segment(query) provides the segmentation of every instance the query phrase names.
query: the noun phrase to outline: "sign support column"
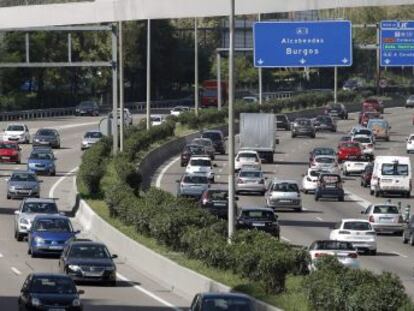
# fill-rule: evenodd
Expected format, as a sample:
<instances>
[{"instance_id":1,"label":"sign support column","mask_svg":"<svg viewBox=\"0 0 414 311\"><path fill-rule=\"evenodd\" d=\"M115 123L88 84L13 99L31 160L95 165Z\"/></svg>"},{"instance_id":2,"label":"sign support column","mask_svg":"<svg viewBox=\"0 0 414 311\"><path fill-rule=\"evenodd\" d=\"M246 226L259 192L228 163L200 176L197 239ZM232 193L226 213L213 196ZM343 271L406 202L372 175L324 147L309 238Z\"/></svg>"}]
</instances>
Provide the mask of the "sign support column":
<instances>
[{"instance_id":1,"label":"sign support column","mask_svg":"<svg viewBox=\"0 0 414 311\"><path fill-rule=\"evenodd\" d=\"M263 103L263 84L262 69L260 66L258 69L258 77L259 97L259 105L262 105ZM260 23L261 19L261 15L259 12L258 16L258 20Z\"/></svg>"},{"instance_id":2,"label":"sign support column","mask_svg":"<svg viewBox=\"0 0 414 311\"><path fill-rule=\"evenodd\" d=\"M217 62L216 64L217 68L217 96L218 110L220 111L222 108L222 92L221 73L221 56L220 52L217 52L216 56Z\"/></svg>"},{"instance_id":3,"label":"sign support column","mask_svg":"<svg viewBox=\"0 0 414 311\"><path fill-rule=\"evenodd\" d=\"M112 88L113 86L112 95L113 106L112 117L112 126L113 148L113 153L115 156L118 152L119 145L118 147L118 71L117 66L118 68L117 59L118 54L117 47L117 28L115 23L112 26Z\"/></svg>"},{"instance_id":4,"label":"sign support column","mask_svg":"<svg viewBox=\"0 0 414 311\"><path fill-rule=\"evenodd\" d=\"M124 83L123 62L123 36L122 21L120 21L119 24L119 78L119 89L120 111L120 121L121 119L120 126L120 151L123 152L124 150Z\"/></svg>"},{"instance_id":5,"label":"sign support column","mask_svg":"<svg viewBox=\"0 0 414 311\"><path fill-rule=\"evenodd\" d=\"M199 111L199 78L198 57L198 22L197 18L194 18L194 58L194 85L195 113L197 117L198 115Z\"/></svg>"},{"instance_id":6,"label":"sign support column","mask_svg":"<svg viewBox=\"0 0 414 311\"><path fill-rule=\"evenodd\" d=\"M334 68L334 103L337 104L337 95L338 89L337 91L338 83L338 68L336 65Z\"/></svg>"},{"instance_id":7,"label":"sign support column","mask_svg":"<svg viewBox=\"0 0 414 311\"><path fill-rule=\"evenodd\" d=\"M151 21L149 18L147 21L147 54L146 75L146 126L147 130L149 130L151 125L150 119L151 107L150 103L151 99Z\"/></svg>"}]
</instances>

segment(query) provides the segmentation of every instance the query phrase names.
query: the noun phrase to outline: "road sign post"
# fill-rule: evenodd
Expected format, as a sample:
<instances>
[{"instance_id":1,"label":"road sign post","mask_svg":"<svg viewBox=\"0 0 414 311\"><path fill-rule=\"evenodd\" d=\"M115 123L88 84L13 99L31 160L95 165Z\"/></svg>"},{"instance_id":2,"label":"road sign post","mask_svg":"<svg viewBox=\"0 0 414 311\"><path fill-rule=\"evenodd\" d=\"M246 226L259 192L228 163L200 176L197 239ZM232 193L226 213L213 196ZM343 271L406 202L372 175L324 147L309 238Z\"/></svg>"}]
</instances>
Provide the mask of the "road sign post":
<instances>
[{"instance_id":1,"label":"road sign post","mask_svg":"<svg viewBox=\"0 0 414 311\"><path fill-rule=\"evenodd\" d=\"M391 67L414 66L414 21L382 21L380 24L380 65L383 67Z\"/></svg>"}]
</instances>

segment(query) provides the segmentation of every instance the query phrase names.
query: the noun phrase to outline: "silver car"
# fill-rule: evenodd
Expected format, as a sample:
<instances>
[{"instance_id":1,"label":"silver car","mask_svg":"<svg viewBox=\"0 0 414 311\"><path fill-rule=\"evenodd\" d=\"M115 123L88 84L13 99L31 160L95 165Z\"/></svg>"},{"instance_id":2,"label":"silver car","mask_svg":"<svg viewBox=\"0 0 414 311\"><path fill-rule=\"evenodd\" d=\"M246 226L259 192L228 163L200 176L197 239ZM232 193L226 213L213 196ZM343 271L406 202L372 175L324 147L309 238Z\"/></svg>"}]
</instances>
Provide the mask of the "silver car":
<instances>
[{"instance_id":1,"label":"silver car","mask_svg":"<svg viewBox=\"0 0 414 311\"><path fill-rule=\"evenodd\" d=\"M197 199L201 197L204 191L210 187L209 181L207 175L203 174L184 174L181 180L177 180L178 185L177 196L180 197L191 197Z\"/></svg>"},{"instance_id":2,"label":"silver car","mask_svg":"<svg viewBox=\"0 0 414 311\"><path fill-rule=\"evenodd\" d=\"M211 139L207 138L196 138L192 140L191 144L201 145L201 146L205 147L205 149L207 153L213 161L215 158L215 150L214 145Z\"/></svg>"},{"instance_id":3,"label":"silver car","mask_svg":"<svg viewBox=\"0 0 414 311\"><path fill-rule=\"evenodd\" d=\"M252 168L242 168L238 174L236 180L236 193L247 192L253 192L260 193L263 195L266 191L265 178L262 171Z\"/></svg>"},{"instance_id":4,"label":"silver car","mask_svg":"<svg viewBox=\"0 0 414 311\"><path fill-rule=\"evenodd\" d=\"M34 172L26 171L14 171L9 179L7 179L7 199L15 198L36 197L38 198L40 195L40 182Z\"/></svg>"},{"instance_id":5,"label":"silver car","mask_svg":"<svg viewBox=\"0 0 414 311\"><path fill-rule=\"evenodd\" d=\"M414 95L411 95L407 98L405 106L407 108L414 108Z\"/></svg>"},{"instance_id":6,"label":"silver car","mask_svg":"<svg viewBox=\"0 0 414 311\"><path fill-rule=\"evenodd\" d=\"M25 198L20 205L19 210L15 211L14 224L14 228L15 232L14 235L17 241L22 241L25 236L27 236L32 224L35 217L40 214L58 214L58 208L54 199L44 198Z\"/></svg>"},{"instance_id":7,"label":"silver car","mask_svg":"<svg viewBox=\"0 0 414 311\"><path fill-rule=\"evenodd\" d=\"M302 211L302 202L299 187L297 182L293 180L282 180L274 179L269 183L267 192L265 193L266 206L275 210L280 209L293 209L297 211Z\"/></svg>"},{"instance_id":8,"label":"silver car","mask_svg":"<svg viewBox=\"0 0 414 311\"><path fill-rule=\"evenodd\" d=\"M368 220L375 231L381 233L396 233L401 234L404 230L404 223L402 215L400 210L397 205L390 204L386 203L387 204L373 204L368 206L366 210L361 212Z\"/></svg>"},{"instance_id":9,"label":"silver car","mask_svg":"<svg viewBox=\"0 0 414 311\"><path fill-rule=\"evenodd\" d=\"M91 146L98 142L103 138L103 134L99 131L89 131L87 132L86 132L82 140L81 145L81 150L89 149Z\"/></svg>"}]
</instances>

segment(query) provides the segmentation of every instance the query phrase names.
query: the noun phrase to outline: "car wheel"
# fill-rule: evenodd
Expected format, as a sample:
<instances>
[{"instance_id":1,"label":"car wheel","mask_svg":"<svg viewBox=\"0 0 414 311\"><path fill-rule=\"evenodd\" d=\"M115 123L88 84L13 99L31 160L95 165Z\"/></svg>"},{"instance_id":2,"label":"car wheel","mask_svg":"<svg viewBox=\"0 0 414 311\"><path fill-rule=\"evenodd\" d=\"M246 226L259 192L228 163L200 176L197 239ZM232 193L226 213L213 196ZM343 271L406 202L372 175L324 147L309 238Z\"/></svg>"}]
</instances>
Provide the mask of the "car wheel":
<instances>
[{"instance_id":1,"label":"car wheel","mask_svg":"<svg viewBox=\"0 0 414 311\"><path fill-rule=\"evenodd\" d=\"M11 199L11 196L9 195L6 196L8 201L9 200Z\"/></svg>"},{"instance_id":2,"label":"car wheel","mask_svg":"<svg viewBox=\"0 0 414 311\"><path fill-rule=\"evenodd\" d=\"M405 198L410 198L411 194L411 193L412 192L408 191L405 196L407 197Z\"/></svg>"},{"instance_id":3,"label":"car wheel","mask_svg":"<svg viewBox=\"0 0 414 311\"><path fill-rule=\"evenodd\" d=\"M360 184L361 185L359 186L364 187L363 181L361 179Z\"/></svg>"},{"instance_id":4,"label":"car wheel","mask_svg":"<svg viewBox=\"0 0 414 311\"><path fill-rule=\"evenodd\" d=\"M414 246L414 234L412 233L411 232L409 239L409 244L412 246Z\"/></svg>"},{"instance_id":5,"label":"car wheel","mask_svg":"<svg viewBox=\"0 0 414 311\"><path fill-rule=\"evenodd\" d=\"M21 164L21 160L20 159L16 161L16 164Z\"/></svg>"},{"instance_id":6,"label":"car wheel","mask_svg":"<svg viewBox=\"0 0 414 311\"><path fill-rule=\"evenodd\" d=\"M297 137L296 136L296 135L292 133L291 136L293 138Z\"/></svg>"},{"instance_id":7,"label":"car wheel","mask_svg":"<svg viewBox=\"0 0 414 311\"><path fill-rule=\"evenodd\" d=\"M379 191L375 190L374 193L375 197L379 197L380 195Z\"/></svg>"},{"instance_id":8,"label":"car wheel","mask_svg":"<svg viewBox=\"0 0 414 311\"><path fill-rule=\"evenodd\" d=\"M315 201L318 201L319 200L319 196L316 196L315 194Z\"/></svg>"},{"instance_id":9,"label":"car wheel","mask_svg":"<svg viewBox=\"0 0 414 311\"><path fill-rule=\"evenodd\" d=\"M314 134L310 136L312 137L311 138L313 139L317 136Z\"/></svg>"},{"instance_id":10,"label":"car wheel","mask_svg":"<svg viewBox=\"0 0 414 311\"><path fill-rule=\"evenodd\" d=\"M403 230L402 236L402 240L403 244L407 244L408 243L408 239L407 239L405 234Z\"/></svg>"},{"instance_id":11,"label":"car wheel","mask_svg":"<svg viewBox=\"0 0 414 311\"><path fill-rule=\"evenodd\" d=\"M342 195L341 198L340 196L338 200L341 202L345 201L344 200L344 197Z\"/></svg>"},{"instance_id":12,"label":"car wheel","mask_svg":"<svg viewBox=\"0 0 414 311\"><path fill-rule=\"evenodd\" d=\"M307 194L309 193L308 190L304 190L304 193Z\"/></svg>"},{"instance_id":13,"label":"car wheel","mask_svg":"<svg viewBox=\"0 0 414 311\"><path fill-rule=\"evenodd\" d=\"M54 170L51 174L51 176L56 176L56 170Z\"/></svg>"},{"instance_id":14,"label":"car wheel","mask_svg":"<svg viewBox=\"0 0 414 311\"><path fill-rule=\"evenodd\" d=\"M370 195L374 195L374 191L370 189Z\"/></svg>"},{"instance_id":15,"label":"car wheel","mask_svg":"<svg viewBox=\"0 0 414 311\"><path fill-rule=\"evenodd\" d=\"M59 149L61 148L61 145L59 143L56 148Z\"/></svg>"},{"instance_id":16,"label":"car wheel","mask_svg":"<svg viewBox=\"0 0 414 311\"><path fill-rule=\"evenodd\" d=\"M301 212L304 210L301 208L296 208L295 211L297 212Z\"/></svg>"},{"instance_id":17,"label":"car wheel","mask_svg":"<svg viewBox=\"0 0 414 311\"><path fill-rule=\"evenodd\" d=\"M370 249L369 254L375 256L377 254L377 250L376 249L375 250L371 250Z\"/></svg>"},{"instance_id":18,"label":"car wheel","mask_svg":"<svg viewBox=\"0 0 414 311\"><path fill-rule=\"evenodd\" d=\"M16 231L15 232L15 239L20 242L21 241L23 240L23 235L22 235Z\"/></svg>"}]
</instances>

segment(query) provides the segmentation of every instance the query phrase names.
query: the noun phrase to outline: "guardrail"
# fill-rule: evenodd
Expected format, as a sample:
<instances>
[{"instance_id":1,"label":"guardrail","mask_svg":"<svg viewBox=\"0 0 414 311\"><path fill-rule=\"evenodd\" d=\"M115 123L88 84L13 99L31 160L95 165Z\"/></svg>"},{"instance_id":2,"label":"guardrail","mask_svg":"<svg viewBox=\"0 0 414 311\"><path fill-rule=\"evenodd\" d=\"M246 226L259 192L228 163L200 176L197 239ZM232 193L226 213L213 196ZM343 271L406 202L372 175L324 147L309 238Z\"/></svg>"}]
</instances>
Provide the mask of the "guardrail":
<instances>
[{"instance_id":1,"label":"guardrail","mask_svg":"<svg viewBox=\"0 0 414 311\"><path fill-rule=\"evenodd\" d=\"M14 121L21 120L34 119L54 117L58 117L72 115L75 113L75 107L68 107L64 108L60 108L40 109L26 110L18 111L4 112L0 112L0 121Z\"/></svg>"}]
</instances>

